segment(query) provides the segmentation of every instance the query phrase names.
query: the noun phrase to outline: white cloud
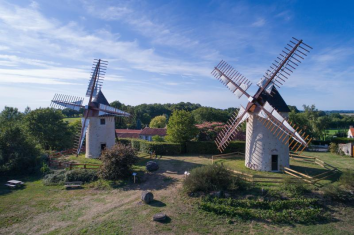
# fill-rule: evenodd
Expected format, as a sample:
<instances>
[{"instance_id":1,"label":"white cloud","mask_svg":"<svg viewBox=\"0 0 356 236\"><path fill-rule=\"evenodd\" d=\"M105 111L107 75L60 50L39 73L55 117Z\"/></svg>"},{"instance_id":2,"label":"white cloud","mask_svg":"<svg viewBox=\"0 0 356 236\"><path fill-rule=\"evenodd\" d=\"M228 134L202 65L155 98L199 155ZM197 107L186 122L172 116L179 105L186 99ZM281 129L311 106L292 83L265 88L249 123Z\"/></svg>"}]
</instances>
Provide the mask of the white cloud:
<instances>
[{"instance_id":1,"label":"white cloud","mask_svg":"<svg viewBox=\"0 0 356 236\"><path fill-rule=\"evenodd\" d=\"M253 23L252 24L253 27L260 27L264 26L266 22L265 19L259 18L261 19L259 19Z\"/></svg>"}]
</instances>

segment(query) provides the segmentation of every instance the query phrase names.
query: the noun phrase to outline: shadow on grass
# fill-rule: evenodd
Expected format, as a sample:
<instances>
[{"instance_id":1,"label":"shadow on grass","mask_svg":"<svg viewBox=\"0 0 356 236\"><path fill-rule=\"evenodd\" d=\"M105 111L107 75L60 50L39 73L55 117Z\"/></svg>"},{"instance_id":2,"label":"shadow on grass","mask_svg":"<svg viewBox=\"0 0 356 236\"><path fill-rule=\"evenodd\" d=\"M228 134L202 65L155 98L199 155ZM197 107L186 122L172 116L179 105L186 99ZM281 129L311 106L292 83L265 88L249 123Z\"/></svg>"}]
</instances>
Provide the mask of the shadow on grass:
<instances>
[{"instance_id":1,"label":"shadow on grass","mask_svg":"<svg viewBox=\"0 0 356 236\"><path fill-rule=\"evenodd\" d=\"M155 207L165 207L166 205L166 204L158 200L155 200L151 201L148 205Z\"/></svg>"},{"instance_id":2,"label":"shadow on grass","mask_svg":"<svg viewBox=\"0 0 356 236\"><path fill-rule=\"evenodd\" d=\"M6 195L16 191L20 191L26 189L26 183L36 181L43 178L42 177L40 174L34 174L32 175L8 175L0 176L0 196L2 195ZM25 183L23 186L14 188L11 188L5 185L9 180L19 180Z\"/></svg>"}]
</instances>

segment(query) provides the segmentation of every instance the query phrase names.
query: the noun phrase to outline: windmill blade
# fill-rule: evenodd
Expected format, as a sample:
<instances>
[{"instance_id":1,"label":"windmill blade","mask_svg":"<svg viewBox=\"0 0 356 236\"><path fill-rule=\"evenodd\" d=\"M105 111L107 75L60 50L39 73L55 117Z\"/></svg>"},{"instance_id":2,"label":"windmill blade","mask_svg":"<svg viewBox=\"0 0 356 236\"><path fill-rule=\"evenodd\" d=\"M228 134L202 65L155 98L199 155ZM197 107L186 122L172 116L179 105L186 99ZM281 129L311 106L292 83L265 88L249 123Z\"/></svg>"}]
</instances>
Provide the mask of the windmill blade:
<instances>
[{"instance_id":1,"label":"windmill blade","mask_svg":"<svg viewBox=\"0 0 356 236\"><path fill-rule=\"evenodd\" d=\"M246 92L249 87L250 87L252 83L239 73L239 72L222 60L214 69L211 73L216 78L222 82L227 88L239 98L243 95L250 97L250 95Z\"/></svg>"},{"instance_id":2,"label":"windmill blade","mask_svg":"<svg viewBox=\"0 0 356 236\"><path fill-rule=\"evenodd\" d=\"M82 148L83 141L84 141L88 126L89 126L89 122L90 120L86 117L81 119L82 123L81 135L80 135L79 139L79 143L77 151L77 157L80 153Z\"/></svg>"},{"instance_id":3,"label":"windmill blade","mask_svg":"<svg viewBox=\"0 0 356 236\"><path fill-rule=\"evenodd\" d=\"M106 115L104 114L119 116L128 117L132 116L130 114L121 110L107 105L101 104L99 104L99 108L96 108L96 110L99 110L99 115Z\"/></svg>"},{"instance_id":4,"label":"windmill blade","mask_svg":"<svg viewBox=\"0 0 356 236\"><path fill-rule=\"evenodd\" d=\"M99 59L94 59L91 76L91 78L89 82L88 87L86 94L87 97L95 97L97 94L101 89L102 85L102 81L105 75L106 71L107 63L109 62Z\"/></svg>"},{"instance_id":5,"label":"windmill blade","mask_svg":"<svg viewBox=\"0 0 356 236\"><path fill-rule=\"evenodd\" d=\"M303 40L299 40L293 37L290 41L290 45L289 42L282 52L273 63L260 80L257 84L261 89L255 96L256 99L263 90L271 94L272 88L273 86L280 87L288 78L298 66L301 62L307 55L310 51L311 47L304 43ZM308 49L304 48L307 47Z\"/></svg>"},{"instance_id":6,"label":"windmill blade","mask_svg":"<svg viewBox=\"0 0 356 236\"><path fill-rule=\"evenodd\" d=\"M59 94L55 94L54 98L51 100L51 104L50 106L57 109L63 109L67 108L78 111L81 109L79 108L83 108L82 104L84 99L78 97L65 95Z\"/></svg>"},{"instance_id":7,"label":"windmill blade","mask_svg":"<svg viewBox=\"0 0 356 236\"><path fill-rule=\"evenodd\" d=\"M238 112L236 111L227 123L227 124L224 128L218 135L215 141L216 144L221 153L222 152L225 151L224 150L230 142L236 135L239 130L239 126L250 116L247 112L242 106Z\"/></svg>"},{"instance_id":8,"label":"windmill blade","mask_svg":"<svg viewBox=\"0 0 356 236\"><path fill-rule=\"evenodd\" d=\"M261 107L260 113L259 111L258 116L264 119L265 120L263 124L272 132L274 131L274 134L276 134L281 137L280 138L284 137L283 141L288 137L287 142L291 139L296 142L297 142L303 146L309 145L306 142L303 137L304 136L303 134L299 134L288 122L284 117L267 102ZM279 132L277 134L277 130L278 128Z\"/></svg>"}]
</instances>

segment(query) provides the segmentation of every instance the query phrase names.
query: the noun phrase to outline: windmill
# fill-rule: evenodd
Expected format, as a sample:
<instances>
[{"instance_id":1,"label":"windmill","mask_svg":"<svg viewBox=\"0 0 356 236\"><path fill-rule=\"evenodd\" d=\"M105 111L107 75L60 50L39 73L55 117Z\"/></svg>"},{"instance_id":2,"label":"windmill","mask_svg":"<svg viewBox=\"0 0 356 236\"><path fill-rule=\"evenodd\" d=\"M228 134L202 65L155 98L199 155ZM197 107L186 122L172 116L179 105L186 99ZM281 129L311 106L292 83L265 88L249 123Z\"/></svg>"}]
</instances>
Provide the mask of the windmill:
<instances>
[{"instance_id":1,"label":"windmill","mask_svg":"<svg viewBox=\"0 0 356 236\"><path fill-rule=\"evenodd\" d=\"M86 93L86 97L89 97L88 105L82 106L84 99L79 97L56 94L55 95L51 102L51 107L62 109L69 108L78 111L82 108L84 108L84 112L79 133L78 134L78 139L76 144L76 155L78 156L82 150L82 146L86 134L86 157L91 158L97 158L100 156L103 149L112 147L115 143L115 120L112 118L116 116L123 117L130 117L130 114L110 106L107 100L101 90L102 85L102 81L105 75L107 64L107 62L100 59L94 59L91 76Z\"/></svg>"},{"instance_id":2,"label":"windmill","mask_svg":"<svg viewBox=\"0 0 356 236\"><path fill-rule=\"evenodd\" d=\"M239 98L244 95L248 98L248 103L246 107L242 107L232 115L223 129L218 135L215 142L220 152L223 152L230 142L241 128L243 122L247 121L246 132L245 166L254 170L267 171L279 171L281 166L289 167L289 149L296 151L303 151L308 145L311 140L310 136L305 136L301 128L291 125L288 121L288 114L289 110L283 99L277 90L288 78L312 48L302 41L293 37L270 67L257 84L259 88L253 96L246 92L252 83L232 67L222 60L212 71L212 75L220 81Z\"/></svg>"}]
</instances>

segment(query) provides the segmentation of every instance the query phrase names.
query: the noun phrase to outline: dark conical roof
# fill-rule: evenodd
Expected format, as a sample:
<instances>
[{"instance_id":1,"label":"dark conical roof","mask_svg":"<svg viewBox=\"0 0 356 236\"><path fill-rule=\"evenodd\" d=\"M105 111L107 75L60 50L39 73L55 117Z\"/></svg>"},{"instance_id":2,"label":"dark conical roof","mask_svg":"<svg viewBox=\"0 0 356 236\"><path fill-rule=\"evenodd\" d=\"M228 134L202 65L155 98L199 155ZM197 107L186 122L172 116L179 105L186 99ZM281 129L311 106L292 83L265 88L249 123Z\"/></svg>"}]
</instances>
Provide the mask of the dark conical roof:
<instances>
[{"instance_id":1,"label":"dark conical roof","mask_svg":"<svg viewBox=\"0 0 356 236\"><path fill-rule=\"evenodd\" d=\"M290 110L287 105L283 98L281 96L277 89L273 85L272 92L272 96L265 91L262 92L260 96L260 98L262 99L263 105L267 100L268 102L268 103L278 111L281 112L290 112Z\"/></svg>"},{"instance_id":2,"label":"dark conical roof","mask_svg":"<svg viewBox=\"0 0 356 236\"><path fill-rule=\"evenodd\" d=\"M97 103L110 106L110 105L107 100L103 94L101 90L99 92L93 101L95 103Z\"/></svg>"}]
</instances>

